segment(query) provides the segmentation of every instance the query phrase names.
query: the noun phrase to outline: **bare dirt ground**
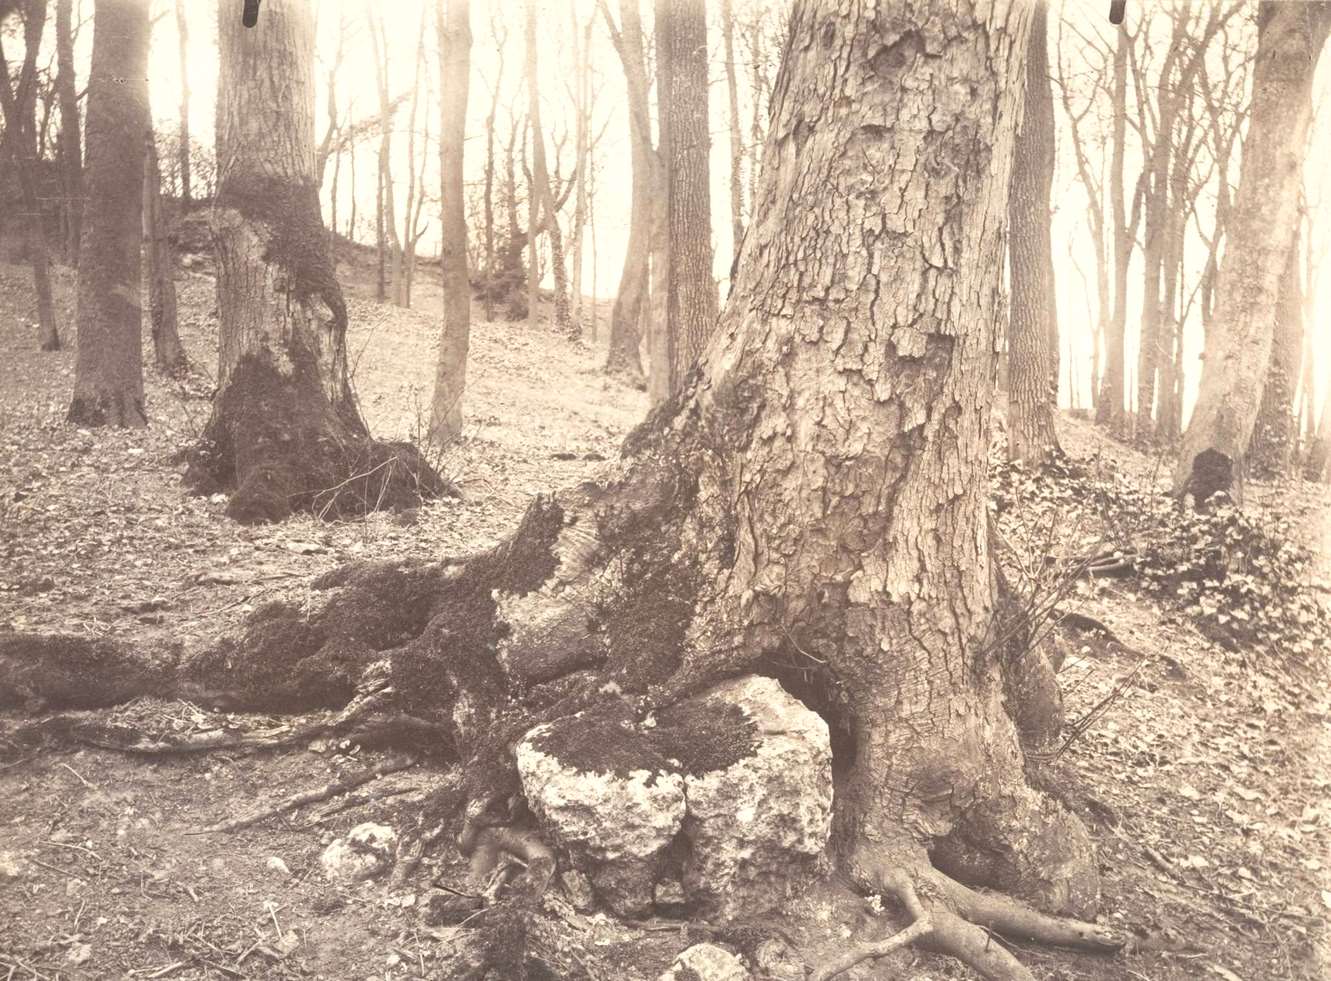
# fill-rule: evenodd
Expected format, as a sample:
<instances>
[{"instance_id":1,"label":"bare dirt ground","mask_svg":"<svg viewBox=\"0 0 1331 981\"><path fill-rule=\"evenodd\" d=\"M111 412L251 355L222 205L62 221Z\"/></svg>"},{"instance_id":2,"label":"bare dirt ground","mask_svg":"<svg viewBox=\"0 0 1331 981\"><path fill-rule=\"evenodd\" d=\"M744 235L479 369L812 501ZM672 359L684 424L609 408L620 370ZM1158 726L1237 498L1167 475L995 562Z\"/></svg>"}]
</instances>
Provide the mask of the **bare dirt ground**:
<instances>
[{"instance_id":1,"label":"bare dirt ground","mask_svg":"<svg viewBox=\"0 0 1331 981\"><path fill-rule=\"evenodd\" d=\"M184 384L147 377L150 429L88 433L64 424L74 354L35 351L28 269L0 264L0 629L69 631L191 646L230 630L249 609L276 596L299 596L310 578L350 558L438 557L490 545L512 525L531 495L589 477L646 409L645 396L601 375L601 346L569 343L540 326L480 323L473 328L466 440L440 461L464 497L339 525L302 517L274 527L240 528L222 518L223 502L184 496L173 454L203 427L210 384L204 369ZM1087 820L1101 853L1106 918L1133 933L1133 949L1113 959L1025 948L1018 955L1045 979L1315 979L1331 977L1325 921L1331 914L1331 712L1325 688L1325 651L1305 666L1274 665L1210 644L1184 618L1164 612L1125 581L1086 588L1076 606L1112 627L1122 644L1075 637L1062 675L1071 719L1094 719L1054 768L1051 786ZM199 833L215 822L383 762L372 747L316 741L306 747L263 753L131 758L101 749L67 747L26 757L0 756L0 979L436 978L449 934L422 926L416 892L393 893L378 881L337 888L325 880L317 858L331 837L408 804L440 774L421 765L377 784L401 795L333 812L325 801L234 833ZM345 272L352 296L349 347L357 389L376 435L410 437L426 417L437 339L438 292L424 281L413 312L379 306L366 296L364 271ZM632 927L573 909L556 893L548 910L566 926L569 948L597 952L587 978L653 978L699 931L671 921ZM212 279L201 269L182 277L182 335L194 364L210 367L215 359ZM1150 481L1157 462L1107 439L1086 424L1063 420L1064 444L1075 457L1101 457ZM1259 506L1308 510L1308 534L1324 541L1325 490L1296 485L1258 490ZM960 978L964 969L909 950L853 977ZM814 894L790 909L834 944L875 920L867 905L861 924L826 921L829 907ZM67 335L72 333L72 276L59 269L59 309ZM445 845L427 864L430 879L450 881L457 859ZM211 717L180 703L168 707L181 731L210 723Z\"/></svg>"}]
</instances>

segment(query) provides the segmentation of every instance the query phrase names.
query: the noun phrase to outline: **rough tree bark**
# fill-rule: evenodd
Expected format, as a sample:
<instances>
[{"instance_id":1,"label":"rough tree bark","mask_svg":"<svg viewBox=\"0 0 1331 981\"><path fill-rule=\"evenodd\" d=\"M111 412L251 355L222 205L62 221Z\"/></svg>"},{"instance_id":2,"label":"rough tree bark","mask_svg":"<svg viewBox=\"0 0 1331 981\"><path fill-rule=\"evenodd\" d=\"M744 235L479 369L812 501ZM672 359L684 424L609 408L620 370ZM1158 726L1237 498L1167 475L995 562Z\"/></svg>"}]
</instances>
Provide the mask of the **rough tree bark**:
<instances>
[{"instance_id":1,"label":"rough tree bark","mask_svg":"<svg viewBox=\"0 0 1331 981\"><path fill-rule=\"evenodd\" d=\"M1278 286L1274 322L1274 336L1257 415L1249 447L1250 469L1255 476L1269 478L1285 474L1290 469L1298 433L1298 421L1294 413L1294 397L1301 366L1304 335L1299 237L1296 231Z\"/></svg>"},{"instance_id":2,"label":"rough tree bark","mask_svg":"<svg viewBox=\"0 0 1331 981\"><path fill-rule=\"evenodd\" d=\"M0 109L3 113L5 125L0 153L14 162L26 219L26 245L33 273L38 321L38 341L41 351L53 351L61 349L61 340L55 315L44 218L38 192L38 175L40 156L35 120L37 59L46 18L47 6L45 0L28 0L4 8L4 14L16 8L23 21L24 56L17 78L11 86L8 62L0 36Z\"/></svg>"},{"instance_id":3,"label":"rough tree bark","mask_svg":"<svg viewBox=\"0 0 1331 981\"><path fill-rule=\"evenodd\" d=\"M1291 229L1296 227L1301 174L1312 110L1311 90L1314 71L1331 25L1331 3L1288 4L1263 2L1259 9L1259 41L1254 70L1249 125L1243 144L1239 184L1227 222L1228 243L1219 272L1215 322L1208 334L1199 392L1173 477L1174 492L1201 502L1222 491L1237 499L1242 497L1242 471L1269 364L1280 282L1292 244Z\"/></svg>"},{"instance_id":4,"label":"rough tree bark","mask_svg":"<svg viewBox=\"0 0 1331 981\"><path fill-rule=\"evenodd\" d=\"M88 165L85 187L87 197L80 246L77 315L78 344L74 390L67 419L81 426L145 426L140 303L144 146L149 120L146 71L149 35L149 0L103 0L96 5L87 120Z\"/></svg>"},{"instance_id":5,"label":"rough tree bark","mask_svg":"<svg viewBox=\"0 0 1331 981\"><path fill-rule=\"evenodd\" d=\"M192 203L190 113L191 91L189 81L189 44L188 21L185 9L185 0L175 0L174 9L177 28L178 48L178 61L181 85L179 109L179 140L177 148L182 210L188 210Z\"/></svg>"},{"instance_id":6,"label":"rough tree bark","mask_svg":"<svg viewBox=\"0 0 1331 981\"><path fill-rule=\"evenodd\" d=\"M440 135L443 322L432 409L431 438L442 445L460 437L469 339L471 292L467 267L463 161L471 40L468 0L439 0L436 11L439 40L441 101Z\"/></svg>"},{"instance_id":7,"label":"rough tree bark","mask_svg":"<svg viewBox=\"0 0 1331 981\"><path fill-rule=\"evenodd\" d=\"M82 195L83 156L74 61L74 46L72 22L72 0L58 0L56 7L57 72L55 83L60 105L60 130L58 142L63 191L65 241L64 252L67 263L74 264L78 259L80 228L83 204Z\"/></svg>"},{"instance_id":8,"label":"rough tree bark","mask_svg":"<svg viewBox=\"0 0 1331 981\"><path fill-rule=\"evenodd\" d=\"M623 457L597 480L534 502L511 538L490 551L454 562L347 567L320 578L315 588L335 591L325 604L273 603L254 614L243 637L225 640L171 670L143 651L126 651L119 683L69 682L83 664L117 664L103 640L0 637L0 674L16 698L115 700L136 689L259 706L340 704L360 692L443 730L435 742L466 762L459 782L441 788L422 816L423 837L500 810L519 788L511 748L536 723L558 720L569 737L548 750L576 767L581 746L632 743L680 698L732 675L771 670L826 717L835 736L833 856L858 889L897 897L929 918L922 941L964 960L987 978L1031 980L1032 976L987 930L1102 949L1122 943L1109 929L1036 913L1007 897L975 893L960 880L1016 893L1050 910L1091 913L1099 900L1094 852L1081 822L1027 786L1022 745L1046 746L1059 725L1048 665L1038 646L1008 643L987 527L986 452L1011 150L1028 6L916 0L903 8L795 6L788 59L778 75L758 197L724 319L688 386L625 441ZM724 720L699 720L703 735L726 736Z\"/></svg>"},{"instance_id":9,"label":"rough tree bark","mask_svg":"<svg viewBox=\"0 0 1331 981\"><path fill-rule=\"evenodd\" d=\"M623 270L612 310L606 371L623 377L635 385L642 384L644 376L640 353L642 337L640 326L650 314L649 291L649 271L653 245L663 234L664 173L659 153L653 144L649 111L647 68L643 48L643 32L637 0L620 0L620 27L616 27L605 1L601 0L600 8L623 68L628 94L632 184L630 223Z\"/></svg>"},{"instance_id":10,"label":"rough tree bark","mask_svg":"<svg viewBox=\"0 0 1331 981\"><path fill-rule=\"evenodd\" d=\"M716 325L718 300L712 267L709 152L710 148L706 12L703 0L656 0L656 33L659 89L658 102L661 155L665 169L667 246L666 253L665 337L668 356L670 394L678 394Z\"/></svg>"},{"instance_id":11,"label":"rough tree bark","mask_svg":"<svg viewBox=\"0 0 1331 981\"><path fill-rule=\"evenodd\" d=\"M1037 0L1032 16L1026 67L1024 110L1014 153L1008 213L1009 225L1008 251L1011 295L1009 331L1008 459L1039 466L1060 449L1054 424L1058 387L1058 334L1049 206L1055 163L1054 115L1047 54L1047 4Z\"/></svg>"},{"instance_id":12,"label":"rough tree bark","mask_svg":"<svg viewBox=\"0 0 1331 981\"><path fill-rule=\"evenodd\" d=\"M145 136L143 192L143 235L145 243L144 255L149 291L151 336L153 342L155 366L164 375L174 375L185 369L188 363L178 333L177 297L175 284L176 254L174 242L167 229L167 223L161 203L159 162L153 130L149 127Z\"/></svg>"},{"instance_id":13,"label":"rough tree bark","mask_svg":"<svg viewBox=\"0 0 1331 981\"><path fill-rule=\"evenodd\" d=\"M322 225L315 174L313 48L312 24L307 0L267 0L262 30L247 30L229 8L219 10L220 61L216 145L222 162L212 227L216 255L220 350L218 388L211 418L185 479L198 491L233 490L227 512L242 522L279 521L297 509L335 516L410 505L445 488L411 446L372 441L349 386L345 346L346 308Z\"/></svg>"}]
</instances>

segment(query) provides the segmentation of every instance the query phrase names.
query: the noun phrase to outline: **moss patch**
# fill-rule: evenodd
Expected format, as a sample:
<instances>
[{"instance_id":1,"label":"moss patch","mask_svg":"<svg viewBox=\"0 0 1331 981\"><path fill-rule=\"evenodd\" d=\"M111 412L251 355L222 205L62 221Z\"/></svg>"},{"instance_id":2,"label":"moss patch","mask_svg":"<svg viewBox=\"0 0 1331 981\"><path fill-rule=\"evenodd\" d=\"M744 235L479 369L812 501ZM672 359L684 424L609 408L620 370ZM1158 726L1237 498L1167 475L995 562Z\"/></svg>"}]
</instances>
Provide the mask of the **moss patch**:
<instances>
[{"instance_id":1,"label":"moss patch","mask_svg":"<svg viewBox=\"0 0 1331 981\"><path fill-rule=\"evenodd\" d=\"M655 716L655 725L644 725L634 720L631 708L622 701L577 716L558 719L532 741L536 749L579 771L605 773L625 777L637 770L695 775L722 770L752 754L755 744L756 727L738 706L718 699L699 698L663 710Z\"/></svg>"}]
</instances>

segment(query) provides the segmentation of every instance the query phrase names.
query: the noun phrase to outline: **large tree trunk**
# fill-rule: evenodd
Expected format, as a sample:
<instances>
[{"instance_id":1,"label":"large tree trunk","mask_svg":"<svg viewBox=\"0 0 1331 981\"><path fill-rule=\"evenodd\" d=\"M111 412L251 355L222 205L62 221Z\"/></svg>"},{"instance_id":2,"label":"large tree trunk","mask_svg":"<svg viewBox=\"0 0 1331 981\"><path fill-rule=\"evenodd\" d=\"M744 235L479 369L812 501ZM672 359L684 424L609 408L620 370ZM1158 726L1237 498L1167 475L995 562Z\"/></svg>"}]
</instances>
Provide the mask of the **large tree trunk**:
<instances>
[{"instance_id":1,"label":"large tree trunk","mask_svg":"<svg viewBox=\"0 0 1331 981\"><path fill-rule=\"evenodd\" d=\"M1331 4L1320 2L1293 4L1262 2L1259 13L1259 40L1253 78L1250 121L1243 143L1240 181L1227 222L1228 242L1220 269L1214 327L1208 333L1198 400L1184 438L1173 480L1175 494L1192 494L1199 504L1219 491L1241 498L1243 464L1259 407L1271 354L1280 279L1285 271L1297 217L1300 180L1312 110L1311 91L1315 68L1331 25Z\"/></svg>"},{"instance_id":2,"label":"large tree trunk","mask_svg":"<svg viewBox=\"0 0 1331 981\"><path fill-rule=\"evenodd\" d=\"M710 147L706 13L703 0L656 0L656 34L658 59L660 139L666 178L666 335L671 395L678 393L716 325L718 301L712 266L709 151Z\"/></svg>"},{"instance_id":3,"label":"large tree trunk","mask_svg":"<svg viewBox=\"0 0 1331 981\"><path fill-rule=\"evenodd\" d=\"M58 0L56 8L57 68L56 85L60 106L60 131L58 143L62 181L65 237L64 250L66 261L70 264L76 263L79 251L80 226L83 206L82 191L83 162L74 60L74 50L72 22L72 0Z\"/></svg>"},{"instance_id":4,"label":"large tree trunk","mask_svg":"<svg viewBox=\"0 0 1331 981\"><path fill-rule=\"evenodd\" d=\"M1255 476L1267 478L1283 475L1290 467L1298 434L1298 421L1294 413L1294 397L1300 370L1303 345L1303 300L1301 284L1299 237L1296 231L1278 286L1274 323L1274 336L1257 416L1249 446L1250 469Z\"/></svg>"},{"instance_id":5,"label":"large tree trunk","mask_svg":"<svg viewBox=\"0 0 1331 981\"><path fill-rule=\"evenodd\" d=\"M600 480L535 502L507 542L464 561L340 569L315 583L338 591L323 605L273 604L253 615L246 633L187 660L177 678L165 677L160 659L130 655L135 685L71 686L62 666L114 661L95 640L0 638L0 678L16 674L15 696L122 698L127 687L263 706L342 703L357 687L443 730L437 740L467 761L462 779L432 800L428 826L449 826L519 792L512 746L537 723L560 720L588 747L633 739L662 718L655 713L717 680L758 669L773 672L826 717L835 735L833 855L859 889L923 903L933 946L963 958L988 979L1033 978L981 928L1099 947L1118 943L1107 929L1055 920L965 888L959 879L1019 893L1052 910L1093 911L1099 895L1092 845L1079 821L1026 786L1022 742L1047 746L1059 719L1040 648L1011 644L996 609L997 576L988 539L986 469L995 321L1001 316L1003 240L1011 146L1025 43L1025 5L966 6L936 1L890 11L794 8L788 59L777 79L759 193L725 316L689 384L625 442L623 459ZM577 767L576 739L550 751ZM938 83L965 96L939 102Z\"/></svg>"},{"instance_id":6,"label":"large tree trunk","mask_svg":"<svg viewBox=\"0 0 1331 981\"><path fill-rule=\"evenodd\" d=\"M628 92L632 185L630 223L623 270L611 315L607 372L620 375L632 383L641 385L644 375L640 353L642 334L640 326L650 318L650 292L649 273L653 244L661 236L659 200L664 196L664 175L659 155L652 142L646 65L643 48L643 32L637 0L620 0L620 27L616 30L604 5L602 10L623 68Z\"/></svg>"},{"instance_id":7,"label":"large tree trunk","mask_svg":"<svg viewBox=\"0 0 1331 981\"><path fill-rule=\"evenodd\" d=\"M44 216L38 192L40 152L35 121L36 86L36 64L46 19L47 5L45 0L28 0L22 7L23 19L24 59L12 89L7 59L0 40L0 105L5 123L0 154L14 161L26 219L26 246L33 272L38 319L38 342L42 351L60 350L61 341L55 316Z\"/></svg>"},{"instance_id":8,"label":"large tree trunk","mask_svg":"<svg viewBox=\"0 0 1331 981\"><path fill-rule=\"evenodd\" d=\"M1057 322L1049 206L1055 159L1053 104L1047 54L1047 4L1038 1L1033 12L1026 65L1025 106L1012 166L1011 190L1008 208L1011 293L1009 336L1008 459L1041 465L1059 449L1054 423L1058 387Z\"/></svg>"},{"instance_id":9,"label":"large tree trunk","mask_svg":"<svg viewBox=\"0 0 1331 981\"><path fill-rule=\"evenodd\" d=\"M177 295L175 286L176 256L174 243L167 230L167 224L161 203L159 165L153 130L149 127L145 136L143 191L143 232L145 243L144 253L149 290L151 331L156 369L167 376L177 374L188 365L178 333Z\"/></svg>"},{"instance_id":10,"label":"large tree trunk","mask_svg":"<svg viewBox=\"0 0 1331 981\"><path fill-rule=\"evenodd\" d=\"M467 265L463 156L470 61L471 35L468 0L440 0L436 12L440 51L441 121L440 135L443 322L432 409L431 436L437 443L444 444L460 436L469 339L471 294Z\"/></svg>"},{"instance_id":11,"label":"large tree trunk","mask_svg":"<svg viewBox=\"0 0 1331 981\"><path fill-rule=\"evenodd\" d=\"M96 5L87 126L89 162L79 264L77 321L78 345L74 391L68 414L69 422L85 426L145 426L140 305L144 136L149 128L147 69L149 0L102 0Z\"/></svg>"},{"instance_id":12,"label":"large tree trunk","mask_svg":"<svg viewBox=\"0 0 1331 981\"><path fill-rule=\"evenodd\" d=\"M262 30L245 29L229 9L219 10L220 61L216 142L219 158L228 162L219 176L213 232L216 254L220 352L217 393L211 419L186 479L198 490L234 489L227 513L244 522L276 521L299 509L335 516L409 505L442 490L441 482L409 445L372 442L348 383L345 343L346 309L320 216L315 170L312 22L306 0L270 0L264 6Z\"/></svg>"}]
</instances>

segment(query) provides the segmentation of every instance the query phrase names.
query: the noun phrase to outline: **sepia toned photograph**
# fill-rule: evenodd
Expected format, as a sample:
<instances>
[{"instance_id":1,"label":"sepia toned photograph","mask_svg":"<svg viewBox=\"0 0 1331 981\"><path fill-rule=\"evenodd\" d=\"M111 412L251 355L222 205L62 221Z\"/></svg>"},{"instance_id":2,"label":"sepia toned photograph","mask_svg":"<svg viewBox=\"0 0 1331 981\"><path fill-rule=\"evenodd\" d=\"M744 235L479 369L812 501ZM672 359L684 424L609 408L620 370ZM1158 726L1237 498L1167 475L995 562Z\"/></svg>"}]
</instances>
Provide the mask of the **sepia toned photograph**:
<instances>
[{"instance_id":1,"label":"sepia toned photograph","mask_svg":"<svg viewBox=\"0 0 1331 981\"><path fill-rule=\"evenodd\" d=\"M0 0L0 981L1186 981L1331 980L1331 71L1331 0Z\"/></svg>"}]
</instances>

